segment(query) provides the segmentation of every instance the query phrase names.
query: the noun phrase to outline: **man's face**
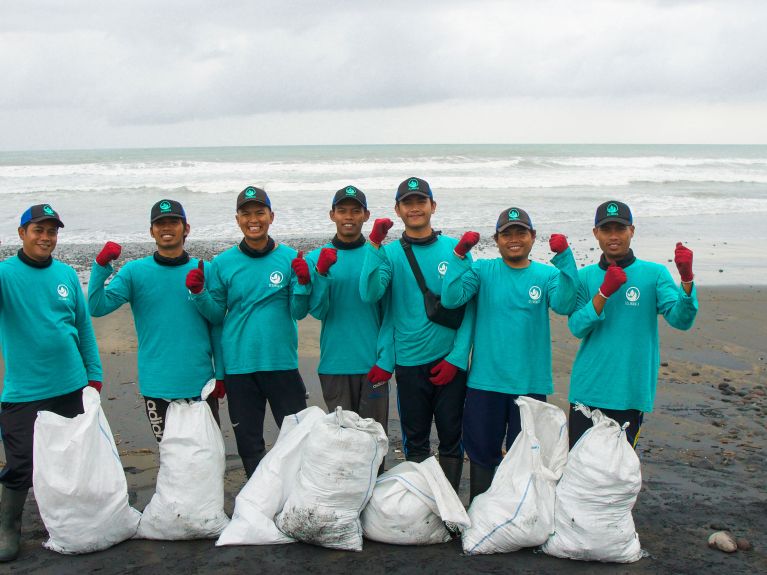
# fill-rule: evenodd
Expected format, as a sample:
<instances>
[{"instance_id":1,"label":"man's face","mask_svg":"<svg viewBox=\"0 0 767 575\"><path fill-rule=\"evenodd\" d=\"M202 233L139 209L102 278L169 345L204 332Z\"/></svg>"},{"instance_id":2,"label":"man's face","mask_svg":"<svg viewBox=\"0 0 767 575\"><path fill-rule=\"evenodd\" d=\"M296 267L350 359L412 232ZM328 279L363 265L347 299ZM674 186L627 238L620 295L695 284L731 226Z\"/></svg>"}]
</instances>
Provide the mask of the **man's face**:
<instances>
[{"instance_id":1,"label":"man's face","mask_svg":"<svg viewBox=\"0 0 767 575\"><path fill-rule=\"evenodd\" d=\"M497 233L496 244L503 259L508 261L515 262L526 261L532 249L536 237L535 232L518 225L512 225Z\"/></svg>"},{"instance_id":2,"label":"man's face","mask_svg":"<svg viewBox=\"0 0 767 575\"><path fill-rule=\"evenodd\" d=\"M167 250L176 249L183 246L186 236L189 234L190 228L189 224L186 224L182 218L174 217L163 217L151 223L150 230L150 234L157 244L158 248Z\"/></svg>"},{"instance_id":3,"label":"man's face","mask_svg":"<svg viewBox=\"0 0 767 575\"><path fill-rule=\"evenodd\" d=\"M347 242L356 240L360 236L363 224L368 221L370 214L358 201L349 199L337 203L330 212L330 218L336 225L338 238Z\"/></svg>"},{"instance_id":4,"label":"man's face","mask_svg":"<svg viewBox=\"0 0 767 575\"><path fill-rule=\"evenodd\" d=\"M609 222L593 229L593 233L599 244L600 248L607 258L615 260L620 259L628 254L635 229L633 225L629 226L616 222Z\"/></svg>"},{"instance_id":5,"label":"man's face","mask_svg":"<svg viewBox=\"0 0 767 575\"><path fill-rule=\"evenodd\" d=\"M407 228L418 230L430 227L430 222L431 216L435 213L437 205L432 199L418 195L411 195L402 200L395 205L395 211Z\"/></svg>"},{"instance_id":6,"label":"man's face","mask_svg":"<svg viewBox=\"0 0 767 575\"><path fill-rule=\"evenodd\" d=\"M58 232L59 228L54 220L44 220L43 221L27 224L26 229L23 227L18 227L18 233L23 245L23 251L29 257L37 261L44 261L49 258L57 245Z\"/></svg>"},{"instance_id":7,"label":"man's face","mask_svg":"<svg viewBox=\"0 0 767 575\"><path fill-rule=\"evenodd\" d=\"M236 220L246 240L254 243L266 240L268 236L268 231L270 226L274 219L274 214L269 207L257 202L248 202L240 207L237 211Z\"/></svg>"}]
</instances>

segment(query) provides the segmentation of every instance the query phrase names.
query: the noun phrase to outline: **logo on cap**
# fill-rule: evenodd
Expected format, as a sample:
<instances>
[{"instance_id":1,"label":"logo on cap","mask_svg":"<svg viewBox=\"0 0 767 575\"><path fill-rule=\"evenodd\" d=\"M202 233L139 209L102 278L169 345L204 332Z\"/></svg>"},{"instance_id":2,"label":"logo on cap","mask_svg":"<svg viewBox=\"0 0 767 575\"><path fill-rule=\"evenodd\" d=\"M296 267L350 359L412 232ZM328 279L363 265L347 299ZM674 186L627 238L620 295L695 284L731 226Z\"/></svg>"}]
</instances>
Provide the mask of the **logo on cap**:
<instances>
[{"instance_id":1,"label":"logo on cap","mask_svg":"<svg viewBox=\"0 0 767 575\"><path fill-rule=\"evenodd\" d=\"M640 297L640 290L635 287L631 287L625 292L626 298L629 302L637 302Z\"/></svg>"},{"instance_id":2,"label":"logo on cap","mask_svg":"<svg viewBox=\"0 0 767 575\"><path fill-rule=\"evenodd\" d=\"M417 180L416 179L412 179L408 181L408 188L411 190L415 190L419 188L419 184Z\"/></svg>"},{"instance_id":3,"label":"logo on cap","mask_svg":"<svg viewBox=\"0 0 767 575\"><path fill-rule=\"evenodd\" d=\"M48 215L54 215L54 210L47 204L43 206L43 212Z\"/></svg>"},{"instance_id":4,"label":"logo on cap","mask_svg":"<svg viewBox=\"0 0 767 575\"><path fill-rule=\"evenodd\" d=\"M351 186L346 188L345 192L347 196L356 196L356 190Z\"/></svg>"},{"instance_id":5,"label":"logo on cap","mask_svg":"<svg viewBox=\"0 0 767 575\"><path fill-rule=\"evenodd\" d=\"M283 274L279 271L273 271L269 277L270 287L280 287L282 283L284 278Z\"/></svg>"},{"instance_id":6,"label":"logo on cap","mask_svg":"<svg viewBox=\"0 0 767 575\"><path fill-rule=\"evenodd\" d=\"M618 206L614 203L609 203L606 209L608 216L616 216L619 212L619 210Z\"/></svg>"},{"instance_id":7,"label":"logo on cap","mask_svg":"<svg viewBox=\"0 0 767 575\"><path fill-rule=\"evenodd\" d=\"M252 188L248 188L245 192L245 197L251 198L256 196L256 190Z\"/></svg>"},{"instance_id":8,"label":"logo on cap","mask_svg":"<svg viewBox=\"0 0 767 575\"><path fill-rule=\"evenodd\" d=\"M62 298L67 298L69 294L69 290L67 286L63 284L59 284L57 287L57 291L58 295Z\"/></svg>"},{"instance_id":9,"label":"logo on cap","mask_svg":"<svg viewBox=\"0 0 767 575\"><path fill-rule=\"evenodd\" d=\"M512 208L509 212L509 220L515 220L519 219L519 214L518 210Z\"/></svg>"},{"instance_id":10,"label":"logo on cap","mask_svg":"<svg viewBox=\"0 0 767 575\"><path fill-rule=\"evenodd\" d=\"M170 211L171 209L171 205L168 201L164 200L159 205L160 210L164 212Z\"/></svg>"},{"instance_id":11,"label":"logo on cap","mask_svg":"<svg viewBox=\"0 0 767 575\"><path fill-rule=\"evenodd\" d=\"M541 288L538 286L532 286L529 290L528 292L529 296L533 302L537 302L541 297L542 293Z\"/></svg>"}]
</instances>

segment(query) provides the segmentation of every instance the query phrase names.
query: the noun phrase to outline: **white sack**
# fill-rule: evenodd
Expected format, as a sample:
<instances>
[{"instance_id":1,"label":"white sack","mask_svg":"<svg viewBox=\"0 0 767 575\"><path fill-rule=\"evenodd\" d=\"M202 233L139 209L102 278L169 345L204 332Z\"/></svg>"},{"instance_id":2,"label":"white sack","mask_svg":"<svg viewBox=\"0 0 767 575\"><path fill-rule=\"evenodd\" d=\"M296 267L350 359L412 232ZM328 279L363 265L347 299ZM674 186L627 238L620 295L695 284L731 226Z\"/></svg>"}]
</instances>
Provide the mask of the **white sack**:
<instances>
[{"instance_id":1,"label":"white sack","mask_svg":"<svg viewBox=\"0 0 767 575\"><path fill-rule=\"evenodd\" d=\"M205 399L215 389L215 380L210 380L202 390L202 401L174 400L168 407L165 420L165 428L159 446L160 463L155 493L143 512L136 537L149 539L174 540L216 538L228 523L229 519L223 509L224 501L225 448L221 432Z\"/></svg>"},{"instance_id":2,"label":"white sack","mask_svg":"<svg viewBox=\"0 0 767 575\"><path fill-rule=\"evenodd\" d=\"M511 552L543 544L553 531L556 483L560 478L567 459L568 448L567 421L564 412L556 406L523 396L515 400L520 410L521 430L496 471L490 489L474 498L468 512L472 526L464 532L462 540L464 552L469 555Z\"/></svg>"},{"instance_id":3,"label":"white sack","mask_svg":"<svg viewBox=\"0 0 767 575\"><path fill-rule=\"evenodd\" d=\"M105 549L134 536L142 514L129 506L126 479L110 428L102 409L99 394L93 387L86 387L82 393L84 413L70 419L48 411L39 411L34 428L33 459L33 483L35 496L41 516L49 535L44 547L63 554L81 554Z\"/></svg>"},{"instance_id":4,"label":"white sack","mask_svg":"<svg viewBox=\"0 0 767 575\"><path fill-rule=\"evenodd\" d=\"M451 539L451 532L460 532L469 526L470 522L463 505L434 457L430 457L421 463L409 462L401 463L378 478L371 498L361 515L363 534L369 539L391 544L410 545L426 545L446 542Z\"/></svg>"},{"instance_id":5,"label":"white sack","mask_svg":"<svg viewBox=\"0 0 767 575\"><path fill-rule=\"evenodd\" d=\"M237 496L231 521L216 542L216 546L233 545L260 545L290 543L295 541L278 530L273 519L281 510L296 480L301 462L301 448L313 425L327 415L321 408L314 406L305 409L296 414L285 417L276 443L260 462L252 476Z\"/></svg>"},{"instance_id":6,"label":"white sack","mask_svg":"<svg viewBox=\"0 0 767 575\"><path fill-rule=\"evenodd\" d=\"M275 523L281 532L295 539L331 548L362 551L362 529L358 518L372 494L378 469L387 451L388 440L382 426L372 419L359 417L356 413L338 408L334 412L325 416L314 425L302 451L302 460L296 483Z\"/></svg>"},{"instance_id":7,"label":"white sack","mask_svg":"<svg viewBox=\"0 0 767 575\"><path fill-rule=\"evenodd\" d=\"M604 415L601 411L578 406L583 413L592 418L594 426L586 431L573 448L558 487L555 514L555 531L543 547L545 553L563 558L625 563L637 561L643 556L631 513L641 486L641 471L639 459L625 437L625 427Z\"/></svg>"}]
</instances>

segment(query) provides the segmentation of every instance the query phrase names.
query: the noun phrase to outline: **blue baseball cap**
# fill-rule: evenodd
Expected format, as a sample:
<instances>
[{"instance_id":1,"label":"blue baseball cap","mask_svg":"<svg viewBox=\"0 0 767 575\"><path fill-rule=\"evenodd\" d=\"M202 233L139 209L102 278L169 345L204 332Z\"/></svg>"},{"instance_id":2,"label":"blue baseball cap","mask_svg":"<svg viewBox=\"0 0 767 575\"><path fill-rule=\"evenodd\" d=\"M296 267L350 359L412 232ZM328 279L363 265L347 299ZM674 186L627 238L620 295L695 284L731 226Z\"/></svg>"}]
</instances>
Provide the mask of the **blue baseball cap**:
<instances>
[{"instance_id":1,"label":"blue baseball cap","mask_svg":"<svg viewBox=\"0 0 767 575\"><path fill-rule=\"evenodd\" d=\"M30 207L21 215L20 222L20 227L22 227L29 223L33 223L49 219L54 220L57 224L58 227L63 228L64 225L56 211L48 204L38 204Z\"/></svg>"},{"instance_id":2,"label":"blue baseball cap","mask_svg":"<svg viewBox=\"0 0 767 575\"><path fill-rule=\"evenodd\" d=\"M270 200L267 194L263 189L252 186L249 186L240 192L237 199L236 208L238 209L248 202L255 202L263 204L271 209L271 205Z\"/></svg>"}]
</instances>

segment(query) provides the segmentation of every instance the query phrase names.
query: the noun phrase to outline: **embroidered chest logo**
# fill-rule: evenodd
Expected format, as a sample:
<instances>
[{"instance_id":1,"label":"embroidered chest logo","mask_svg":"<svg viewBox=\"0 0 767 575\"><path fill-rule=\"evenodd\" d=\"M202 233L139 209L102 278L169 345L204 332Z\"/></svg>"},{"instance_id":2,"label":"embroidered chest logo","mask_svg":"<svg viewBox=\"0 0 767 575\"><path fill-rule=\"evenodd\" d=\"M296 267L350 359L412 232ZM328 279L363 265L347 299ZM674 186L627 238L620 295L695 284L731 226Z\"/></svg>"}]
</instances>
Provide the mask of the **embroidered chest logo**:
<instances>
[{"instance_id":1,"label":"embroidered chest logo","mask_svg":"<svg viewBox=\"0 0 767 575\"><path fill-rule=\"evenodd\" d=\"M528 294L530 298L529 303L533 303L536 304L540 303L541 298L542 294L542 291L540 287L534 285L529 289Z\"/></svg>"},{"instance_id":2,"label":"embroidered chest logo","mask_svg":"<svg viewBox=\"0 0 767 575\"><path fill-rule=\"evenodd\" d=\"M283 273L279 271L275 271L270 274L269 279L269 287L282 287L282 283L284 279Z\"/></svg>"},{"instance_id":3,"label":"embroidered chest logo","mask_svg":"<svg viewBox=\"0 0 767 575\"><path fill-rule=\"evenodd\" d=\"M443 278L447 271L448 263L447 261L443 261L438 264L437 269L441 279L442 278Z\"/></svg>"},{"instance_id":4,"label":"embroidered chest logo","mask_svg":"<svg viewBox=\"0 0 767 575\"><path fill-rule=\"evenodd\" d=\"M67 299L69 294L69 290L67 286L63 284L59 284L57 287L57 292L60 297L60 299Z\"/></svg>"},{"instance_id":5,"label":"embroidered chest logo","mask_svg":"<svg viewBox=\"0 0 767 575\"><path fill-rule=\"evenodd\" d=\"M639 305L638 301L640 298L640 290L636 287L632 286L627 289L625 293L626 299L625 305L637 306Z\"/></svg>"}]
</instances>

